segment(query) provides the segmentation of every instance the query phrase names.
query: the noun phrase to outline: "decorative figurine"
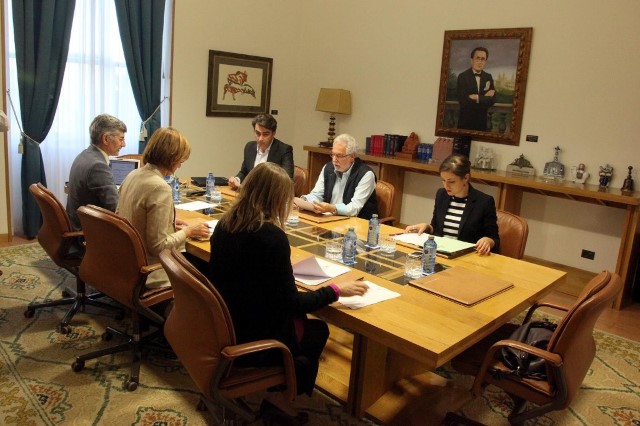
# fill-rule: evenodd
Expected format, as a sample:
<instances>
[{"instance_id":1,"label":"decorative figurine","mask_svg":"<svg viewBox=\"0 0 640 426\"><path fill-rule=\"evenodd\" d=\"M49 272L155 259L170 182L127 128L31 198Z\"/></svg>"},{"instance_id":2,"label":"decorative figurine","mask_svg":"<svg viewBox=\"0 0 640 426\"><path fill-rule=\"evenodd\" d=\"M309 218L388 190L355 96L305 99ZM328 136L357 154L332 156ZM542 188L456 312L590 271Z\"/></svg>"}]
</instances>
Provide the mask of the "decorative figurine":
<instances>
[{"instance_id":1,"label":"decorative figurine","mask_svg":"<svg viewBox=\"0 0 640 426\"><path fill-rule=\"evenodd\" d=\"M620 189L624 192L634 192L634 182L632 176L632 171L633 167L632 166L628 166L628 175L625 179L623 185L624 186Z\"/></svg>"},{"instance_id":2,"label":"decorative figurine","mask_svg":"<svg viewBox=\"0 0 640 426\"><path fill-rule=\"evenodd\" d=\"M518 176L532 177L535 176L535 170L530 162L522 154L517 158L510 164L506 168L507 172L511 173Z\"/></svg>"},{"instance_id":3,"label":"decorative figurine","mask_svg":"<svg viewBox=\"0 0 640 426\"><path fill-rule=\"evenodd\" d=\"M543 174L545 178L553 180L557 180L561 181L564 180L564 175L565 169L563 164L558 161L558 155L561 150L559 146L554 147L555 153L553 161L548 162L545 164Z\"/></svg>"},{"instance_id":4,"label":"decorative figurine","mask_svg":"<svg viewBox=\"0 0 640 426\"><path fill-rule=\"evenodd\" d=\"M590 175L585 169L585 164L581 163L577 165L579 166L572 166L571 171L572 181L576 183L584 184L589 177Z\"/></svg>"},{"instance_id":5,"label":"decorative figurine","mask_svg":"<svg viewBox=\"0 0 640 426\"><path fill-rule=\"evenodd\" d=\"M608 164L608 163L604 165L606 166L600 166L599 177L599 185L601 189L606 189L608 186L612 176L613 172L613 167Z\"/></svg>"},{"instance_id":6,"label":"decorative figurine","mask_svg":"<svg viewBox=\"0 0 640 426\"><path fill-rule=\"evenodd\" d=\"M476 157L473 167L475 169L491 171L497 170L494 165L494 160L495 156L491 148L485 147L481 147Z\"/></svg>"},{"instance_id":7,"label":"decorative figurine","mask_svg":"<svg viewBox=\"0 0 640 426\"><path fill-rule=\"evenodd\" d=\"M411 132L405 141L402 148L401 152L398 152L394 155L397 157L407 159L415 159L417 155L418 147L420 140L418 136L415 132Z\"/></svg>"}]
</instances>

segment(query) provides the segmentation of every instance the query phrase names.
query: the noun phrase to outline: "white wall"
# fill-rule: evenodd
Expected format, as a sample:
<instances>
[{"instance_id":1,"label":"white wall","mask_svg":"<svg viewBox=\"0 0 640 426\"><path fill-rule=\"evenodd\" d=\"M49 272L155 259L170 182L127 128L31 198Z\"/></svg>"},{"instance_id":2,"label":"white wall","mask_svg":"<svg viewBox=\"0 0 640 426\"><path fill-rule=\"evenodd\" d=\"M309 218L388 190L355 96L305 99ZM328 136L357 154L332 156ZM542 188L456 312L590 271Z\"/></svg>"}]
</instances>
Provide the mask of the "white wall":
<instances>
[{"instance_id":1,"label":"white wall","mask_svg":"<svg viewBox=\"0 0 640 426\"><path fill-rule=\"evenodd\" d=\"M371 2L365 0L245 1L236 9L219 0L176 1L172 124L187 133L195 152L183 168L183 175L201 175L210 170L227 176L238 171L243 144L252 137L249 119L205 117L208 49L272 57L274 61L271 108L279 110L279 137L294 146L296 164L307 165L303 145L315 144L326 136L328 114L313 110L319 87L349 88L353 97L353 115L338 118L338 132L350 132L360 140L373 133L417 133L423 141L433 142L444 31L458 29L533 27L533 38L520 145L515 147L473 142L472 158L480 145L490 146L497 154L500 169L523 153L541 173L544 163L553 158L553 146L561 145L560 161L568 167L583 162L593 174L601 164L610 163L615 167L612 187L620 188L628 165L640 168L640 145L634 140L640 99L639 58L635 53L640 45L640 3L634 0L614 0L610 2L567 0L469 2L465 1L408 0ZM614 268L624 212L581 203L525 194L521 213L529 220L531 229L526 254L594 271ZM414 174L407 175L401 222L408 223L430 219L438 178ZM594 262L579 258L582 247L597 252ZM539 143L524 142L526 134L539 135Z\"/></svg>"}]
</instances>

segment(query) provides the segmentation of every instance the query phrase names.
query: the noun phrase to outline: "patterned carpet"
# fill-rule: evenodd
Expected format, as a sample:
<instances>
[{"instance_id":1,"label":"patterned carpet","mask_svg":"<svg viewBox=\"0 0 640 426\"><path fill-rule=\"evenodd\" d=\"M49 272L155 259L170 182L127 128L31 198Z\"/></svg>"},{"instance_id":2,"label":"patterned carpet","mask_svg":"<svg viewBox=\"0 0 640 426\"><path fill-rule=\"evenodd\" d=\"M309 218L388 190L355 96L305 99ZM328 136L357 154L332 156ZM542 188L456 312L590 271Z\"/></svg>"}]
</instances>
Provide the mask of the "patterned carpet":
<instances>
[{"instance_id":1,"label":"patterned carpet","mask_svg":"<svg viewBox=\"0 0 640 426\"><path fill-rule=\"evenodd\" d=\"M197 412L198 393L186 372L177 361L161 353L151 352L143 362L138 390L132 392L124 391L123 384L128 377L129 363L126 355L107 356L87 362L85 369L77 373L70 369L75 356L113 343L102 342L100 337L106 325L124 328L128 320L116 321L111 314L90 308L92 314L79 313L72 321L72 334L63 335L56 332L55 327L66 311L66 307L37 310L34 318L24 318L25 307L30 301L59 298L63 287L74 287L75 281L67 272L55 266L36 243L0 249L0 346L0 424L5 425L121 425L198 425L213 424L208 412ZM591 370L578 397L568 410L543 417L530 425L640 425L640 344L604 333L597 332L598 352ZM310 425L372 425L370 421L349 417L341 405L317 391L312 398L299 397L296 405L310 413ZM460 412L469 417L489 425L506 424L508 397L491 386L483 397L467 403ZM438 372L451 380L451 386L460 389L469 389L472 378L461 376L447 367ZM434 424L423 417L405 424Z\"/></svg>"}]
</instances>

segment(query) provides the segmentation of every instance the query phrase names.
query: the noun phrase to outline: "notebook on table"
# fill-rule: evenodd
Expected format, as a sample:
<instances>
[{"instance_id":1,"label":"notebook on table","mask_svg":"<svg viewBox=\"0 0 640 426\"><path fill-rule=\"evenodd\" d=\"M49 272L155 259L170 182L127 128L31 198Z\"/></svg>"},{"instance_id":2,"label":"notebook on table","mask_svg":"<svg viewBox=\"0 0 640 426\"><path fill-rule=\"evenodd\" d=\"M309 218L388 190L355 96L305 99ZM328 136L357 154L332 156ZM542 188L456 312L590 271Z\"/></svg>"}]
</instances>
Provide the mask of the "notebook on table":
<instances>
[{"instance_id":1,"label":"notebook on table","mask_svg":"<svg viewBox=\"0 0 640 426\"><path fill-rule=\"evenodd\" d=\"M136 169L140 167L140 161L135 159L115 159L110 159L109 164L112 172L115 184L119 188L122 183L129 173Z\"/></svg>"},{"instance_id":2,"label":"notebook on table","mask_svg":"<svg viewBox=\"0 0 640 426\"><path fill-rule=\"evenodd\" d=\"M455 266L434 274L410 281L409 284L416 287L466 306L472 306L513 287L513 283L490 276L458 266Z\"/></svg>"},{"instance_id":3,"label":"notebook on table","mask_svg":"<svg viewBox=\"0 0 640 426\"><path fill-rule=\"evenodd\" d=\"M471 252L475 251L475 244L447 237L443 237L435 236L435 240L437 244L437 254L445 258L455 258ZM425 242L428 238L430 234L424 233L419 235L415 233L405 233L394 236L393 238L403 245L422 248Z\"/></svg>"}]
</instances>

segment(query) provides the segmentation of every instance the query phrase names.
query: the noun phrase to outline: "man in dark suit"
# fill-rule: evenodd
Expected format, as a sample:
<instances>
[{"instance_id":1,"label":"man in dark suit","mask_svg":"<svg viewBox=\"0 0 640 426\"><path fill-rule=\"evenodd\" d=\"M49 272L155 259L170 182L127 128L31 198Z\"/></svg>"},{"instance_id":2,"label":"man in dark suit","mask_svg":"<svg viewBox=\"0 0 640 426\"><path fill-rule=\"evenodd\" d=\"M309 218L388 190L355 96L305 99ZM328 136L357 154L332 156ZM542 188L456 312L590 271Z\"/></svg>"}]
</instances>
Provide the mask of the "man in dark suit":
<instances>
[{"instance_id":1,"label":"man in dark suit","mask_svg":"<svg viewBox=\"0 0 640 426\"><path fill-rule=\"evenodd\" d=\"M80 223L75 211L81 206L91 204L105 208L115 212L118 200L118 193L111 169L109 165L109 156L117 156L121 148L126 145L124 136L127 130L126 124L120 120L108 114L102 114L95 117L90 126L90 136L91 142L90 146L79 154L74 161L69 174L68 195L66 209L74 229L80 229Z\"/></svg>"},{"instance_id":2,"label":"man in dark suit","mask_svg":"<svg viewBox=\"0 0 640 426\"><path fill-rule=\"evenodd\" d=\"M252 126L254 130L256 140L247 142L244 149L244 159L240 170L235 177L229 178L229 186L233 189L238 189L246 176L256 165L265 162L271 162L279 165L284 168L288 175L293 179L294 170L293 153L293 147L275 138L277 127L277 122L274 117L268 114L258 114L252 121Z\"/></svg>"},{"instance_id":3,"label":"man in dark suit","mask_svg":"<svg viewBox=\"0 0 640 426\"><path fill-rule=\"evenodd\" d=\"M487 125L487 113L490 107L494 105L496 92L493 78L491 74L487 73L484 69L489 56L488 48L480 47L476 47L471 53L471 67L458 75L457 84L457 90L459 105L459 115L457 127L461 129L477 130L482 131L492 131Z\"/></svg>"}]
</instances>

